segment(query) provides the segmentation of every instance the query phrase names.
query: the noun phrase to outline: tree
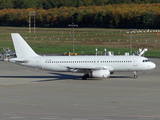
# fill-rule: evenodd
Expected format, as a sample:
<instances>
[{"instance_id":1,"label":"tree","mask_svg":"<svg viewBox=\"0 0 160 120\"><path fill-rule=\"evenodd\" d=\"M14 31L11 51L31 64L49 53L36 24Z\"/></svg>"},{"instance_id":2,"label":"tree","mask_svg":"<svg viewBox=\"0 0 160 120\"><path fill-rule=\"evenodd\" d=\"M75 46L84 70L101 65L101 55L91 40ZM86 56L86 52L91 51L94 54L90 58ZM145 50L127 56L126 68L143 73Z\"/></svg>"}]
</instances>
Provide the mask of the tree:
<instances>
[{"instance_id":1,"label":"tree","mask_svg":"<svg viewBox=\"0 0 160 120\"><path fill-rule=\"evenodd\" d=\"M103 17L105 16L103 11L101 12L99 12L94 15L94 20L93 21L94 25L97 25L94 27L103 27L104 25Z\"/></svg>"},{"instance_id":2,"label":"tree","mask_svg":"<svg viewBox=\"0 0 160 120\"><path fill-rule=\"evenodd\" d=\"M82 23L83 15L84 17L84 12L82 11L78 11L74 14L73 14L72 18L72 22L76 23L77 24L81 24Z\"/></svg>"},{"instance_id":3,"label":"tree","mask_svg":"<svg viewBox=\"0 0 160 120\"><path fill-rule=\"evenodd\" d=\"M24 9L30 8L34 8L35 6L35 1L33 0L13 0L14 8L19 8L21 9L26 8Z\"/></svg>"},{"instance_id":4,"label":"tree","mask_svg":"<svg viewBox=\"0 0 160 120\"><path fill-rule=\"evenodd\" d=\"M142 14L141 17L142 23L145 28L149 28L151 26L153 17L152 17L151 13L147 12L146 12Z\"/></svg>"}]
</instances>

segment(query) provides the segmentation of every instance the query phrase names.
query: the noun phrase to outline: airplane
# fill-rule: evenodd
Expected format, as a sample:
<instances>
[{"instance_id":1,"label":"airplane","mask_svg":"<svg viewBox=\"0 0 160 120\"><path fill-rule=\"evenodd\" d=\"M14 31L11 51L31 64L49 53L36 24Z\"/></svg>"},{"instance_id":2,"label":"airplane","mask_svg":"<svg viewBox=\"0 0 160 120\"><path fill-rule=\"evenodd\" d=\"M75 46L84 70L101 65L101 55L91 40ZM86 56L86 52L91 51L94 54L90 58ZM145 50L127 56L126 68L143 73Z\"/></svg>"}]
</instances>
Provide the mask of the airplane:
<instances>
[{"instance_id":1,"label":"airplane","mask_svg":"<svg viewBox=\"0 0 160 120\"><path fill-rule=\"evenodd\" d=\"M65 72L75 72L84 73L83 77L82 75L82 80L85 80L90 77L105 78L109 78L112 73L116 71L132 71L134 72L134 76L135 80L138 76L137 75L137 71L154 69L156 66L156 64L152 62L148 59L146 57L131 55L124 55L104 56L78 56L41 56L34 52L33 50L28 44L21 36L19 33L11 33L12 40L16 53L17 57L15 58L10 59L10 62L19 64L21 65L33 67L39 69L54 71Z\"/></svg>"}]
</instances>

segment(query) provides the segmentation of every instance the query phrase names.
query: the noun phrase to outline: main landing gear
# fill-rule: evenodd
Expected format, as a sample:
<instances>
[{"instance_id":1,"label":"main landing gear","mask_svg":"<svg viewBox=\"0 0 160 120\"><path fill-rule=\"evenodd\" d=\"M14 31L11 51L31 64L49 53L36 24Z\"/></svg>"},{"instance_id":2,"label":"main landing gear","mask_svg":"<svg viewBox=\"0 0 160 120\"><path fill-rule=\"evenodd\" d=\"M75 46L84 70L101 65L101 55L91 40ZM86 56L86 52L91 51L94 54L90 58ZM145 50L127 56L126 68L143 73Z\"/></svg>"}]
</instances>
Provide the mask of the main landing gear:
<instances>
[{"instance_id":1,"label":"main landing gear","mask_svg":"<svg viewBox=\"0 0 160 120\"><path fill-rule=\"evenodd\" d=\"M82 76L82 80L87 80L85 79L89 78L89 74L84 74L86 75Z\"/></svg>"},{"instance_id":2,"label":"main landing gear","mask_svg":"<svg viewBox=\"0 0 160 120\"><path fill-rule=\"evenodd\" d=\"M137 71L134 71L134 79L137 79L138 78L137 73Z\"/></svg>"}]
</instances>

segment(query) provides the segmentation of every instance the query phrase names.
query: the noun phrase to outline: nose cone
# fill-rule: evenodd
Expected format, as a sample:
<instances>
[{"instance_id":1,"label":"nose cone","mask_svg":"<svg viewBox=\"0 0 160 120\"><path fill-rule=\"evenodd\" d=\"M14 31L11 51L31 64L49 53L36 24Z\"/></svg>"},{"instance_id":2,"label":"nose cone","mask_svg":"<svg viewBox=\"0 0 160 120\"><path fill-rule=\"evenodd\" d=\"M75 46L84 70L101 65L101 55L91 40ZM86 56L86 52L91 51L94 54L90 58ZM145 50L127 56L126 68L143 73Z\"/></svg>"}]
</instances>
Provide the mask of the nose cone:
<instances>
[{"instance_id":1,"label":"nose cone","mask_svg":"<svg viewBox=\"0 0 160 120\"><path fill-rule=\"evenodd\" d=\"M152 62L149 66L151 68L149 69L153 69L156 68L156 64Z\"/></svg>"},{"instance_id":2,"label":"nose cone","mask_svg":"<svg viewBox=\"0 0 160 120\"><path fill-rule=\"evenodd\" d=\"M156 69L156 64L154 62L152 66L154 70L155 67Z\"/></svg>"}]
</instances>

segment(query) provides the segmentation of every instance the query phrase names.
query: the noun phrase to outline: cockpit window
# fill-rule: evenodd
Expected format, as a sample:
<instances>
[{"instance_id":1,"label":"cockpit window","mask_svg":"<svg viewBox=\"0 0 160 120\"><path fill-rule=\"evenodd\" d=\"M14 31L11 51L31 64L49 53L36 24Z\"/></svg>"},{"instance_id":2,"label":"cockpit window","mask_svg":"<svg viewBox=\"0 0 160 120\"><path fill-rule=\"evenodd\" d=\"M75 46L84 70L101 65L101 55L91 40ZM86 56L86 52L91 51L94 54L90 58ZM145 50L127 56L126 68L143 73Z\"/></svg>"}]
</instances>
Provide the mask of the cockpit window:
<instances>
[{"instance_id":1,"label":"cockpit window","mask_svg":"<svg viewBox=\"0 0 160 120\"><path fill-rule=\"evenodd\" d=\"M143 60L143 62L150 62L150 60Z\"/></svg>"}]
</instances>

